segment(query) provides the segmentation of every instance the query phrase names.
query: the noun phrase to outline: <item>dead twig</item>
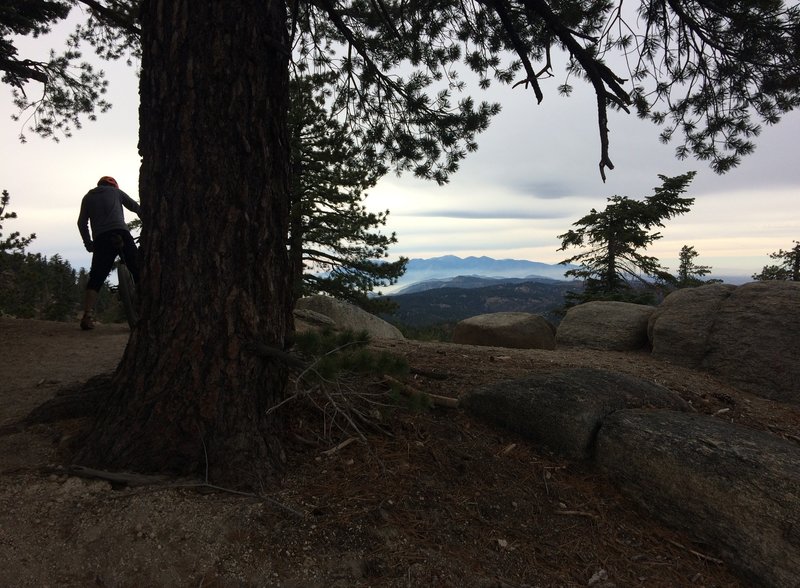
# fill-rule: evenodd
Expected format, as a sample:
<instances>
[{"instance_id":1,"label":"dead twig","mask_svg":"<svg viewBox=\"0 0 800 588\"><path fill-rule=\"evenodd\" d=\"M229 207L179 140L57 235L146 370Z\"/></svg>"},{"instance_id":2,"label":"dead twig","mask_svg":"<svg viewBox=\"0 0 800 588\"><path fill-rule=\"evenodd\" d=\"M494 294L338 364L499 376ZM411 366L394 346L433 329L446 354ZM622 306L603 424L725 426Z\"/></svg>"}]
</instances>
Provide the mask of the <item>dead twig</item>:
<instances>
[{"instance_id":1,"label":"dead twig","mask_svg":"<svg viewBox=\"0 0 800 588\"><path fill-rule=\"evenodd\" d=\"M412 367L409 371L413 375L417 375L431 379L443 381L449 379L450 375L446 373L442 372L421 369Z\"/></svg>"},{"instance_id":2,"label":"dead twig","mask_svg":"<svg viewBox=\"0 0 800 588\"><path fill-rule=\"evenodd\" d=\"M351 437L328 450L320 452L324 455L331 455L348 446L353 442L358 439L355 437Z\"/></svg>"},{"instance_id":3,"label":"dead twig","mask_svg":"<svg viewBox=\"0 0 800 588\"><path fill-rule=\"evenodd\" d=\"M429 399L434 405L449 408L459 408L459 400L456 398L452 398L428 393L413 387L390 376L384 375L384 381L397 387L400 392L413 399Z\"/></svg>"},{"instance_id":4,"label":"dead twig","mask_svg":"<svg viewBox=\"0 0 800 588\"><path fill-rule=\"evenodd\" d=\"M712 562L719 565L723 565L724 562L720 559L709 556L687 547L683 545L676 541L667 538L667 542L679 548L683 549L696 556L704 560Z\"/></svg>"},{"instance_id":5,"label":"dead twig","mask_svg":"<svg viewBox=\"0 0 800 588\"><path fill-rule=\"evenodd\" d=\"M98 479L107 481L113 484L121 484L132 488L137 487L150 486L157 490L163 489L186 488L204 488L236 495L254 498L272 505L298 518L305 518L305 514L263 494L241 491L211 484L207 481L199 482L176 482L166 483L171 477L164 475L148 475L125 472L113 472L80 466L70 466L62 471L66 474L89 479Z\"/></svg>"},{"instance_id":6,"label":"dead twig","mask_svg":"<svg viewBox=\"0 0 800 588\"><path fill-rule=\"evenodd\" d=\"M555 512L555 514L566 516L578 516L585 517L597 520L600 518L598 515L591 513L583 511L571 510L560 510Z\"/></svg>"}]
</instances>

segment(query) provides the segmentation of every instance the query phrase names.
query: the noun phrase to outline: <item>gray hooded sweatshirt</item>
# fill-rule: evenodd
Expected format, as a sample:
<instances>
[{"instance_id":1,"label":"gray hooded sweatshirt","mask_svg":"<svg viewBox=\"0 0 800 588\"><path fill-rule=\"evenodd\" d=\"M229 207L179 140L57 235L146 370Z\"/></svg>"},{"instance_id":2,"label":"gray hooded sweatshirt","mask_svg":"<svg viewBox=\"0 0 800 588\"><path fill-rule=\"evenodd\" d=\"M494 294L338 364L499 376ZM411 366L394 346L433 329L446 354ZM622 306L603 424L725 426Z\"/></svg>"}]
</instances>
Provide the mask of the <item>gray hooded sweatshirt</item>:
<instances>
[{"instance_id":1,"label":"gray hooded sweatshirt","mask_svg":"<svg viewBox=\"0 0 800 588\"><path fill-rule=\"evenodd\" d=\"M105 184L92 189L83 197L77 224L85 246L92 242L92 238L111 230L119 229L128 230L124 219L123 206L140 216L140 205L120 189ZM89 231L89 222L91 222L91 235Z\"/></svg>"}]
</instances>

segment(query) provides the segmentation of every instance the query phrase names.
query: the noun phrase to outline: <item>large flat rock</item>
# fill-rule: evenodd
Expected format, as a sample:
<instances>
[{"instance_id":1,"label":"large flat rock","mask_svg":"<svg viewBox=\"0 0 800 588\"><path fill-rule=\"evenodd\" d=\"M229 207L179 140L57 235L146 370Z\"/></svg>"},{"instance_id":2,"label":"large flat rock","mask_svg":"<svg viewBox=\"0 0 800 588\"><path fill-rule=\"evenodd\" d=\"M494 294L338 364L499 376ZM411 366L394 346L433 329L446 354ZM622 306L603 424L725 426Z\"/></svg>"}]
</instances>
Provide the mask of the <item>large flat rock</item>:
<instances>
[{"instance_id":1,"label":"large flat rock","mask_svg":"<svg viewBox=\"0 0 800 588\"><path fill-rule=\"evenodd\" d=\"M461 397L461 405L477 417L516 432L562 456L577 459L586 459L591 457L596 434L604 418L615 411L633 407L652 407L684 410L689 407L678 395L659 385L624 374L592 368L574 368L543 374L536 374L526 378L500 382L474 390Z\"/></svg>"},{"instance_id":2,"label":"large flat rock","mask_svg":"<svg viewBox=\"0 0 800 588\"><path fill-rule=\"evenodd\" d=\"M688 531L756 584L780 588L800 586L800 446L763 432L753 430L709 416L669 411L623 410L607 416L599 431L595 456L599 468L628 496L655 517L676 528Z\"/></svg>"}]
</instances>

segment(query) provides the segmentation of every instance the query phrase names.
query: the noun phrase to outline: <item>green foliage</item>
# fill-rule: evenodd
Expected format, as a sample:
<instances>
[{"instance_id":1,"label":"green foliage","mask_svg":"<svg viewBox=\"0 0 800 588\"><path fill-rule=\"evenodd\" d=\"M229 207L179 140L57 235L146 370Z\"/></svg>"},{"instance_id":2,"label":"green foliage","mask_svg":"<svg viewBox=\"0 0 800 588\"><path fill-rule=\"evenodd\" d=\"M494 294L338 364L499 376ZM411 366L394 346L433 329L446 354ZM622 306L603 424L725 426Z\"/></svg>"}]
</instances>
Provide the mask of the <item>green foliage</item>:
<instances>
[{"instance_id":1,"label":"green foliage","mask_svg":"<svg viewBox=\"0 0 800 588\"><path fill-rule=\"evenodd\" d=\"M378 352L368 349L369 337L365 332L356 333L352 331L336 332L328 330L322 332L312 331L296 334L294 350L306 359L309 365L300 372L295 382L296 392L287 398L283 403L304 398L314 410L322 413L325 424L323 438L331 441L335 429L349 437L355 435L365 441L362 427L386 433L383 423L387 414L401 406L414 409L430 407L431 401L427 395L410 396L401 394L403 387L400 381L408 375L409 367L404 358L384 352Z\"/></svg>"},{"instance_id":2,"label":"green foliage","mask_svg":"<svg viewBox=\"0 0 800 588\"><path fill-rule=\"evenodd\" d=\"M761 132L755 117L767 125L775 124L783 114L797 107L800 99L800 38L797 34L800 10L796 3L785 3L779 0L766 0L755 2L643 2L638 15L645 26L644 33L630 34L639 59L632 74L636 83L632 98L639 115L665 127L661 134L662 141L669 142L676 133L684 136L676 150L677 157L682 159L690 155L700 160L708 160L716 172L724 174L755 148L752 139Z\"/></svg>"},{"instance_id":3,"label":"green foliage","mask_svg":"<svg viewBox=\"0 0 800 588\"><path fill-rule=\"evenodd\" d=\"M57 140L62 136L70 136L74 128L81 128L83 116L93 121L98 111L102 113L110 109L110 104L103 99L107 84L103 72L97 70L87 62L79 62L82 56L75 43L70 42L67 49L60 55L51 50L49 61L37 61L19 57L13 35L38 36L49 32L52 25L67 17L74 1L57 2L42 0L15 0L7 3L0 9L0 69L3 73L2 81L11 86L13 101L20 111L13 119L20 120L25 116L25 122L34 133ZM25 88L31 81L41 85L42 93L39 98L31 99ZM25 142L25 135L21 132L20 140Z\"/></svg>"},{"instance_id":4,"label":"green foliage","mask_svg":"<svg viewBox=\"0 0 800 588\"><path fill-rule=\"evenodd\" d=\"M67 262L57 255L47 258L39 254L0 252L0 313L21 318L32 318L57 321L70 320L75 316L82 296L77 272Z\"/></svg>"},{"instance_id":5,"label":"green foliage","mask_svg":"<svg viewBox=\"0 0 800 588\"><path fill-rule=\"evenodd\" d=\"M712 268L708 266L698 265L694 263L695 258L700 254L691 246L684 245L679 252L679 264L678 273L675 279L675 286L680 289L682 288L693 287L711 283L718 283L722 280L713 279L709 281L702 278L710 273Z\"/></svg>"},{"instance_id":6,"label":"green foliage","mask_svg":"<svg viewBox=\"0 0 800 588\"><path fill-rule=\"evenodd\" d=\"M573 77L588 81L596 95L601 148L600 169L614 169L609 154L608 109L636 110L639 116L665 126L661 134L664 141L683 135L675 154L709 161L717 173L727 171L753 149L752 138L759 133L758 119L771 125L800 101L800 54L796 32L800 18L798 7L775 0L759 2L707 2L639 1L637 11L623 9L623 2L609 0L469 2L450 0L435 2L413 1L381 3L379 11L367 2L299 4L292 17L298 66L329 69L337 73L336 105L357 121L372 121L382 109L388 113L381 125L365 128L364 134L395 139L387 149L401 158L412 151L404 145L416 130L425 133L436 120L431 114L441 104L449 106L454 92L464 89L458 70L459 61L476 74L483 89L494 81L530 87L539 102L545 96L539 80L553 75L551 52L564 49L569 53L566 79L556 90L567 95ZM492 112L484 105L476 109L469 98L459 103L465 123L479 127ZM431 133L438 141L423 135L422 148L428 143L448 146L448 136ZM448 153L456 160L475 145L469 141ZM406 76L396 73L399 63L416 68ZM616 71L609 65L619 56L627 62Z\"/></svg>"},{"instance_id":7,"label":"green foliage","mask_svg":"<svg viewBox=\"0 0 800 588\"><path fill-rule=\"evenodd\" d=\"M367 348L369 337L366 332L343 331L339 332L327 330L321 332L311 331L296 334L294 343L296 351L311 360L311 367L302 372L304 380L329 382L355 374L365 374L378 376L389 375L397 377L406 375L408 371L407 363L400 357L384 352L378 353Z\"/></svg>"},{"instance_id":8,"label":"green foliage","mask_svg":"<svg viewBox=\"0 0 800 588\"><path fill-rule=\"evenodd\" d=\"M787 250L781 250L769 254L770 258L780 263L763 266L762 272L752 275L753 280L766 281L776 280L783 281L800 281L800 241L793 241L794 246Z\"/></svg>"},{"instance_id":9,"label":"green foliage","mask_svg":"<svg viewBox=\"0 0 800 588\"><path fill-rule=\"evenodd\" d=\"M27 237L22 237L19 232L14 232L4 238L2 231L4 222L8 220L17 218L16 212L11 211L5 212L10 202L10 195L7 190L3 190L0 199L0 252L9 253L24 253L24 249L36 238L36 234L31 234Z\"/></svg>"},{"instance_id":10,"label":"green foliage","mask_svg":"<svg viewBox=\"0 0 800 588\"><path fill-rule=\"evenodd\" d=\"M355 142L348 126L331 117L324 106L327 88L325 76L296 76L291 82L292 99L289 120L293 174L291 192L290 251L294 275L295 297L322 293L351 302L374 312L390 308L367 296L374 288L394 284L405 270L407 259L401 258L395 262L381 261L388 256L388 247L396 242L396 234L386 235L374 230L385 225L389 211L378 213L368 212L362 203L367 190L387 171L371 150L362 150Z\"/></svg>"},{"instance_id":11,"label":"green foliage","mask_svg":"<svg viewBox=\"0 0 800 588\"><path fill-rule=\"evenodd\" d=\"M584 291L569 296L570 302L577 303L592 300L617 300L634 301L654 298L657 286L670 283L673 279L656 258L639 252L661 238L661 233L651 231L655 227L664 227L664 221L689 211L695 199L681 197L694 177L695 171L671 178L660 175L662 185L654 189L654 194L639 201L616 195L607 199L609 203L603 211L593 210L572 225L578 228L558 236L563 241L559 251L572 247L590 249L563 260L562 264L579 264L579 268L566 271L566 275L584 280Z\"/></svg>"}]
</instances>

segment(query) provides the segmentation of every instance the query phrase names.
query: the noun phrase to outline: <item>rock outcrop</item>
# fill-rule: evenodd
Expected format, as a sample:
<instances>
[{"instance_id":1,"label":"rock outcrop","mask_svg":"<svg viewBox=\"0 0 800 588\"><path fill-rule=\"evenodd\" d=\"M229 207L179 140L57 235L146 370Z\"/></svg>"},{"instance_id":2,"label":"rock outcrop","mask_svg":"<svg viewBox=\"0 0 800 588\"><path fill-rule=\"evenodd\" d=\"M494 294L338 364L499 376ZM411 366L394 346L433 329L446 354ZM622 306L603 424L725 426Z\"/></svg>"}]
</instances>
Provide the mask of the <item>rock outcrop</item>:
<instances>
[{"instance_id":1,"label":"rock outcrop","mask_svg":"<svg viewBox=\"0 0 800 588\"><path fill-rule=\"evenodd\" d=\"M652 314L649 320L648 332L653 354L677 364L693 368L699 368L709 349L709 338L720 307L738 287L727 284L713 284L697 287L677 290L669 294L662 303Z\"/></svg>"},{"instance_id":2,"label":"rock outcrop","mask_svg":"<svg viewBox=\"0 0 800 588\"><path fill-rule=\"evenodd\" d=\"M741 286L711 285L677 291L669 295L651 317L649 330L654 355L679 364L708 371L741 389L768 398L785 402L800 403L800 282L753 282Z\"/></svg>"},{"instance_id":3,"label":"rock outcrop","mask_svg":"<svg viewBox=\"0 0 800 588\"><path fill-rule=\"evenodd\" d=\"M397 328L383 320L353 305L331 297L319 295L299 299L295 306L295 316L308 321L310 316L314 318L314 323L318 324L325 321L321 320L318 315L323 315L332 321L332 326L338 330L349 330L357 332L364 331L371 337L378 339L404 339L403 335Z\"/></svg>"},{"instance_id":4,"label":"rock outcrop","mask_svg":"<svg viewBox=\"0 0 800 588\"><path fill-rule=\"evenodd\" d=\"M600 469L628 496L655 517L673 527L685 530L712 546L723 559L757 584L775 587L800 586L800 446L766 433L752 430L709 416L665 411L623 410L610 415L604 420L598 435L596 457Z\"/></svg>"},{"instance_id":5,"label":"rock outcrop","mask_svg":"<svg viewBox=\"0 0 800 588\"><path fill-rule=\"evenodd\" d=\"M499 312L476 316L460 321L455 327L452 339L454 343L484 346L490 346L525 349L555 349L555 329L548 321L539 315L522 312Z\"/></svg>"},{"instance_id":6,"label":"rock outcrop","mask_svg":"<svg viewBox=\"0 0 800 588\"><path fill-rule=\"evenodd\" d=\"M615 411L636 407L669 408L675 410L688 410L688 404L676 394L660 385L623 374L593 368L576 368L535 375L522 379L500 382L473 390L461 397L460 404L477 417L516 432L546 447L554 453L573 459L585 459L591 456L595 436L604 418Z\"/></svg>"},{"instance_id":7,"label":"rock outcrop","mask_svg":"<svg viewBox=\"0 0 800 588\"><path fill-rule=\"evenodd\" d=\"M556 337L557 346L575 346L617 351L632 351L648 347L648 323L654 307L624 302L604 301L591 301L570 308L558 327Z\"/></svg>"},{"instance_id":8,"label":"rock outcrop","mask_svg":"<svg viewBox=\"0 0 800 588\"><path fill-rule=\"evenodd\" d=\"M462 396L461 405L478 418L513 431L563 457L590 461L636 504L669 526L688 532L708 546L703 550L721 557L752 584L773 587L800 586L800 445L765 432L757 431L711 416L694 413L678 395L659 385L627 375L591 368L560 370L478 388Z\"/></svg>"}]
</instances>

